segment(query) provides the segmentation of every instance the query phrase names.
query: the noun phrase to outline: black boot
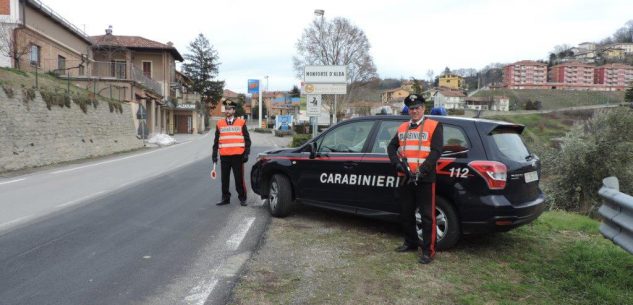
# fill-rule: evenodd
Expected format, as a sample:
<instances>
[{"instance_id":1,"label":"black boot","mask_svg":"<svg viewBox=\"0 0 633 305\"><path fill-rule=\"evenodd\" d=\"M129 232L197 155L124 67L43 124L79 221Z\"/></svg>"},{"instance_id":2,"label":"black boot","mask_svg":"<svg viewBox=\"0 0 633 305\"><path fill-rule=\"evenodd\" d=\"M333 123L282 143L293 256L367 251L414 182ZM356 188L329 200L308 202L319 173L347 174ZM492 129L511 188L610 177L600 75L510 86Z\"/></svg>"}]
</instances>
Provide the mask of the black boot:
<instances>
[{"instance_id":1,"label":"black boot","mask_svg":"<svg viewBox=\"0 0 633 305\"><path fill-rule=\"evenodd\" d=\"M395 249L396 252L401 252L416 251L418 247L416 246L409 245L405 243L406 244L404 244L400 246Z\"/></svg>"},{"instance_id":2,"label":"black boot","mask_svg":"<svg viewBox=\"0 0 633 305\"><path fill-rule=\"evenodd\" d=\"M231 202L228 200L223 200L221 201L215 204L218 206L227 205Z\"/></svg>"},{"instance_id":3,"label":"black boot","mask_svg":"<svg viewBox=\"0 0 633 305\"><path fill-rule=\"evenodd\" d=\"M433 258L428 255L422 255L418 261L418 262L422 264L428 264L432 262L433 260Z\"/></svg>"}]
</instances>

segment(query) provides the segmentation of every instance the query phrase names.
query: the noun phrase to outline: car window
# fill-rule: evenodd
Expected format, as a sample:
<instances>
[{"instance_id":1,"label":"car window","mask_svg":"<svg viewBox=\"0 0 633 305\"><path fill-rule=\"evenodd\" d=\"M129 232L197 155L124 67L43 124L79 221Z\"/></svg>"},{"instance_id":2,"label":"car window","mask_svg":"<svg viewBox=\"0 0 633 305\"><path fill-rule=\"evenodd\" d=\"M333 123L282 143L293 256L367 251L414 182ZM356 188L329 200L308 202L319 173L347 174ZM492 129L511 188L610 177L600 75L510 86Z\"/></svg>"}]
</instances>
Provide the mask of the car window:
<instances>
[{"instance_id":1,"label":"car window","mask_svg":"<svg viewBox=\"0 0 633 305\"><path fill-rule=\"evenodd\" d=\"M362 152L363 147L374 123L373 121L363 121L342 125L328 132L321 140L317 150L319 152L333 152L356 153Z\"/></svg>"},{"instance_id":2,"label":"car window","mask_svg":"<svg viewBox=\"0 0 633 305\"><path fill-rule=\"evenodd\" d=\"M518 133L512 132L499 132L492 135L496 150L504 157L511 160L519 162L523 162L530 154L520 137Z\"/></svg>"},{"instance_id":3,"label":"car window","mask_svg":"<svg viewBox=\"0 0 633 305\"><path fill-rule=\"evenodd\" d=\"M443 148L443 153L449 153L460 152L468 150L470 146L467 140L466 136L461 128L451 125L443 124L443 141L444 139Z\"/></svg>"},{"instance_id":4,"label":"car window","mask_svg":"<svg viewBox=\"0 0 633 305\"><path fill-rule=\"evenodd\" d=\"M387 154L387 147L389 143L396 133L398 128L403 122L399 121L383 121L380 126L375 140L372 148L371 153L376 153Z\"/></svg>"}]
</instances>

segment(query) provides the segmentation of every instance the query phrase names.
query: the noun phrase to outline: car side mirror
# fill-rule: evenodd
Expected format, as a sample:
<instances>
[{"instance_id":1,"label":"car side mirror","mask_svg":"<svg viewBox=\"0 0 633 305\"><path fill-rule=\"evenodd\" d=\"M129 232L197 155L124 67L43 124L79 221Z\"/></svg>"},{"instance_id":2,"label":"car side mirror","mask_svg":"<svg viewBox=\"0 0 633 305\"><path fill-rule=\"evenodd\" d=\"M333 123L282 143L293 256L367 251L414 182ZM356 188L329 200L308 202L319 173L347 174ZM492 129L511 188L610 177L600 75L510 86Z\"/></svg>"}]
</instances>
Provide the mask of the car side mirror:
<instances>
[{"instance_id":1,"label":"car side mirror","mask_svg":"<svg viewBox=\"0 0 633 305\"><path fill-rule=\"evenodd\" d=\"M309 159L314 159L316 157L317 147L315 142L311 142L310 144L309 142L309 150L308 150L310 154L309 155Z\"/></svg>"}]
</instances>

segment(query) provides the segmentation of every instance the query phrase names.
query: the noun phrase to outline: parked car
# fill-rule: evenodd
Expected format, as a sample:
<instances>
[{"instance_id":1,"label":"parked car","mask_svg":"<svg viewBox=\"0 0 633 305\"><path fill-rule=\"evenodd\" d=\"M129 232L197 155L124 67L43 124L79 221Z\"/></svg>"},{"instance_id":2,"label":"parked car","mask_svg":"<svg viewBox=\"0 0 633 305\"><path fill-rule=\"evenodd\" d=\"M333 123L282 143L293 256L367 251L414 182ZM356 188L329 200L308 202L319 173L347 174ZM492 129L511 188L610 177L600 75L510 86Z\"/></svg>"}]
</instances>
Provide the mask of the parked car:
<instances>
[{"instance_id":1,"label":"parked car","mask_svg":"<svg viewBox=\"0 0 633 305\"><path fill-rule=\"evenodd\" d=\"M404 182L397 174L387 155L387 146L401 124L410 118L406 116L387 115L357 118L339 123L298 148L273 150L260 154L251 171L251 185L255 193L267 200L270 213L276 217L284 217L288 215L293 205L298 203L366 216L382 218L397 221L402 207L397 196L398 186ZM443 123L444 144L442 156L437 165L436 203L437 249L446 249L455 245L462 234L468 234L507 231L534 220L542 213L546 201L545 196L539 187L541 160L527 149L520 136L525 126L506 122L446 116L428 116ZM418 213L418 234L422 236L420 218Z\"/></svg>"}]
</instances>

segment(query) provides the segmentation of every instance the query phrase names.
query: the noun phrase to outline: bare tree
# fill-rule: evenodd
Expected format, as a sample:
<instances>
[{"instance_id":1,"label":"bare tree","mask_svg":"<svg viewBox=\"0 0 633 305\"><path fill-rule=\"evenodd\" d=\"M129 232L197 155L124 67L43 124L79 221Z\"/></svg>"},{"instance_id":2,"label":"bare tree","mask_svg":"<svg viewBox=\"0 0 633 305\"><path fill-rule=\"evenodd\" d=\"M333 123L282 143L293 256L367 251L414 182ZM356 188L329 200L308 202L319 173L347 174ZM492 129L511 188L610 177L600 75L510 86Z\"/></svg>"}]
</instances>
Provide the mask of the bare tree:
<instances>
[{"instance_id":1,"label":"bare tree","mask_svg":"<svg viewBox=\"0 0 633 305\"><path fill-rule=\"evenodd\" d=\"M426 75L428 78L429 85L430 84L434 83L433 82L434 71L432 69L428 69L430 70L427 70Z\"/></svg>"},{"instance_id":2,"label":"bare tree","mask_svg":"<svg viewBox=\"0 0 633 305\"><path fill-rule=\"evenodd\" d=\"M13 32L17 30L17 25L13 23L0 23L0 54L10 58L15 62L16 68L20 69L20 59L25 55L29 53L29 45L23 35L16 35L18 34Z\"/></svg>"},{"instance_id":3,"label":"bare tree","mask_svg":"<svg viewBox=\"0 0 633 305\"><path fill-rule=\"evenodd\" d=\"M371 46L362 29L352 24L345 18L335 18L329 21L323 17L314 20L305 30L296 43L297 55L293 57L294 68L298 78L302 78L305 65L347 65L349 88L348 93L355 91L358 85L377 77L376 69L372 57L369 53ZM332 96L324 96L323 102L330 107L330 115L334 114ZM349 101L353 94L347 94L340 104L343 108Z\"/></svg>"}]
</instances>

